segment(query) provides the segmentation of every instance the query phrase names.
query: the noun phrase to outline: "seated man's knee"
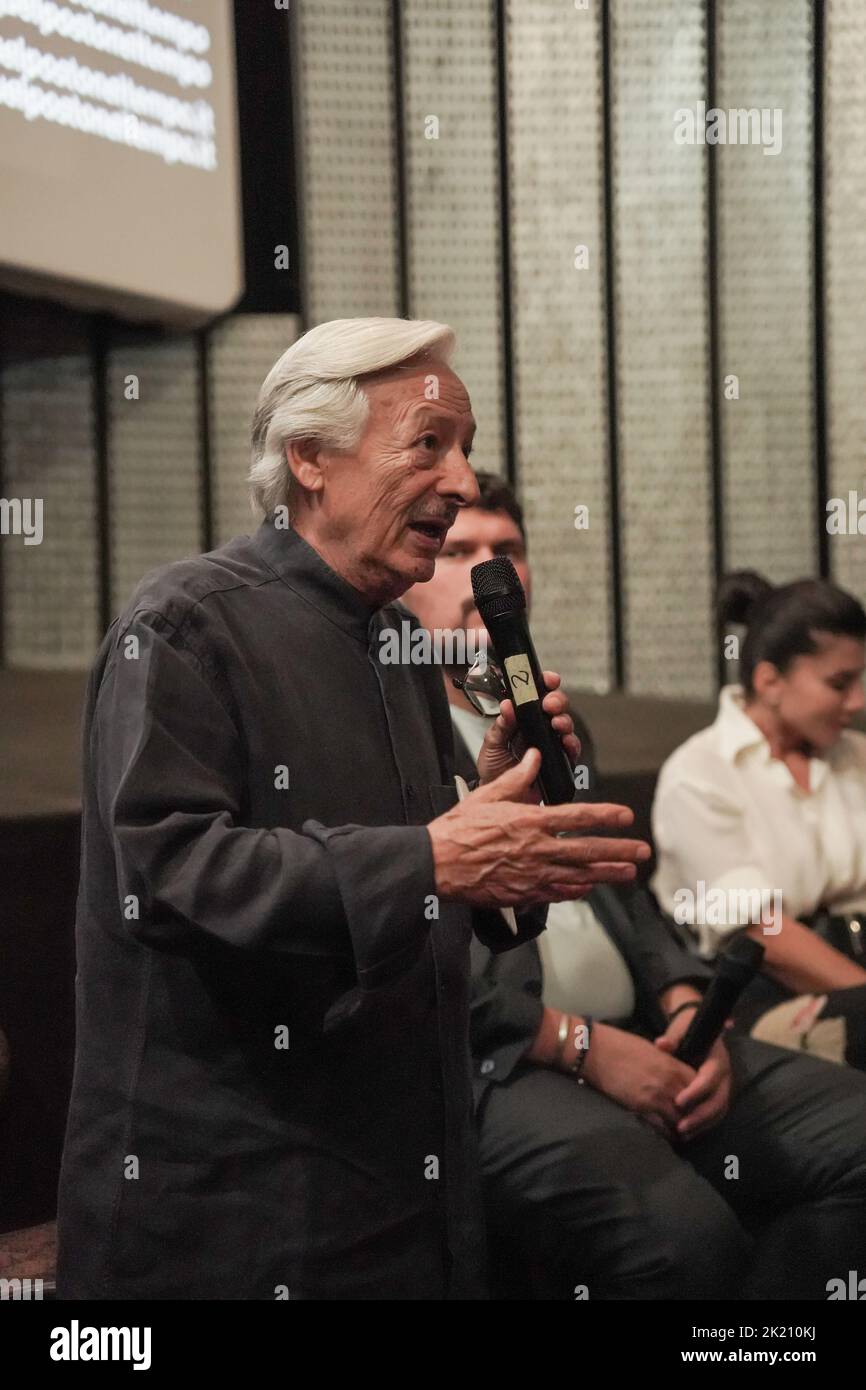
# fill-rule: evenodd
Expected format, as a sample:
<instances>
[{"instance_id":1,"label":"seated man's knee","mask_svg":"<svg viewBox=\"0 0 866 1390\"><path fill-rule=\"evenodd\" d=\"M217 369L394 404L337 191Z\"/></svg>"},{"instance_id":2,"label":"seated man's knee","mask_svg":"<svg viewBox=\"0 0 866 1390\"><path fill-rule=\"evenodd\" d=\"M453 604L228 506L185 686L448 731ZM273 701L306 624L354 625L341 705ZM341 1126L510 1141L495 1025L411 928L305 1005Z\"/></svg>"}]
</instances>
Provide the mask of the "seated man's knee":
<instances>
[{"instance_id":1,"label":"seated man's knee","mask_svg":"<svg viewBox=\"0 0 866 1390\"><path fill-rule=\"evenodd\" d=\"M752 1243L727 1203L687 1165L671 1154L671 1167L663 1182L650 1181L636 1170L618 1185L607 1183L594 1187L576 1170L570 1182L561 1167L557 1176L558 1198L524 1212L520 1227L537 1298L660 1299L705 1299L737 1297L750 1260Z\"/></svg>"}]
</instances>

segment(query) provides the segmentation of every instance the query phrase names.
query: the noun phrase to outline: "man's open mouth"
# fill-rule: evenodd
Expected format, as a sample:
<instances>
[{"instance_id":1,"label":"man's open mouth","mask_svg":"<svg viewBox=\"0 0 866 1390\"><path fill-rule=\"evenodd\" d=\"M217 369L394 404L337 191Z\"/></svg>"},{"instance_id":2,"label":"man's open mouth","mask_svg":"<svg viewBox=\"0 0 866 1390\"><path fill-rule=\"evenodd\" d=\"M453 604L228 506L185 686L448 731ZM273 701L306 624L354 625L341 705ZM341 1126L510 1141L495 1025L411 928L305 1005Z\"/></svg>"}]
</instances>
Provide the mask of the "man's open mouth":
<instances>
[{"instance_id":1,"label":"man's open mouth","mask_svg":"<svg viewBox=\"0 0 866 1390\"><path fill-rule=\"evenodd\" d=\"M409 528L432 540L443 540L449 528L447 523L443 521L438 522L432 521L417 521L409 523Z\"/></svg>"}]
</instances>

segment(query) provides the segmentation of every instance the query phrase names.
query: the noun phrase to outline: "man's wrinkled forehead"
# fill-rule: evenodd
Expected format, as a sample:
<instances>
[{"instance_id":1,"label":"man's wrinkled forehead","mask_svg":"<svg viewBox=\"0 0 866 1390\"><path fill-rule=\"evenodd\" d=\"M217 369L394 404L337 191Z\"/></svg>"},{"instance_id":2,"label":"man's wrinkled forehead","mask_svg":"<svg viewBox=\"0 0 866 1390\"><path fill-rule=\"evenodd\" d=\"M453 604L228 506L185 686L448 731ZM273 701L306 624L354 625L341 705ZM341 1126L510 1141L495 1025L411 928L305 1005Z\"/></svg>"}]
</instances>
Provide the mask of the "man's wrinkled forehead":
<instances>
[{"instance_id":1,"label":"man's wrinkled forehead","mask_svg":"<svg viewBox=\"0 0 866 1390\"><path fill-rule=\"evenodd\" d=\"M361 378L360 384L370 400L371 410L391 413L396 421L413 416L423 416L424 410L444 409L449 415L463 417L459 423L472 430L476 428L468 393L462 381L443 360L421 358Z\"/></svg>"}]
</instances>

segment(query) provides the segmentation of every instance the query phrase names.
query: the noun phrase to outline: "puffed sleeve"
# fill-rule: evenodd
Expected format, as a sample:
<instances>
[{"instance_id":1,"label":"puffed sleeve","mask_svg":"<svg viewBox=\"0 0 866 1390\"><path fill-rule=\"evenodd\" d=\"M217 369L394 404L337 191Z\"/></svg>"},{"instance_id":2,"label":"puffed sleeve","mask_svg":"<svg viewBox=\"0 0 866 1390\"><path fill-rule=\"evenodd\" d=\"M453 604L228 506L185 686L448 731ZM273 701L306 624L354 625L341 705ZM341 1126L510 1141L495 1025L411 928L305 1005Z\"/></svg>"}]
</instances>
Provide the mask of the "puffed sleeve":
<instances>
[{"instance_id":1,"label":"puffed sleeve","mask_svg":"<svg viewBox=\"0 0 866 1390\"><path fill-rule=\"evenodd\" d=\"M694 928L703 955L713 957L728 936L761 917L753 908L757 903L772 902L775 889L771 875L747 833L743 810L733 789L685 770L664 768L661 774L651 817L658 864L651 886L662 908L678 922ZM724 911L717 908L724 894Z\"/></svg>"}]
</instances>

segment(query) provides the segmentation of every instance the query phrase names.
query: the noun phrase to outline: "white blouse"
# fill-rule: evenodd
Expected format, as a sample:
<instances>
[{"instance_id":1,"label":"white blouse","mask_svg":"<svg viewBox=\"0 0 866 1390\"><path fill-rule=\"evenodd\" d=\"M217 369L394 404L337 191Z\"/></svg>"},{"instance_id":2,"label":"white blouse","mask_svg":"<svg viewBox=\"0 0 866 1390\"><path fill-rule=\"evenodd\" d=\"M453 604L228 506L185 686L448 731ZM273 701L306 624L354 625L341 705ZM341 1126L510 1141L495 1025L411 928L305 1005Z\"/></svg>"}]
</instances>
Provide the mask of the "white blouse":
<instances>
[{"instance_id":1,"label":"white blouse","mask_svg":"<svg viewBox=\"0 0 866 1390\"><path fill-rule=\"evenodd\" d=\"M721 690L718 714L714 724L690 738L667 759L659 775L651 818L658 862L651 886L662 908L673 917L678 904L682 921L684 896L674 899L678 890L688 889L698 902L712 890L779 893L785 914L798 919L823 906L841 914L866 910L866 735L846 729L825 756L809 759L809 791L802 790L783 761L772 758L767 739L744 710L742 687L731 685ZM738 925L707 925L699 920L695 925L703 954L714 955L725 936Z\"/></svg>"}]
</instances>

